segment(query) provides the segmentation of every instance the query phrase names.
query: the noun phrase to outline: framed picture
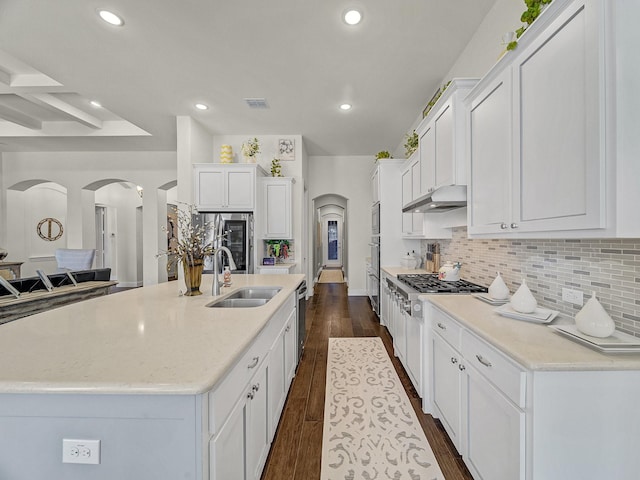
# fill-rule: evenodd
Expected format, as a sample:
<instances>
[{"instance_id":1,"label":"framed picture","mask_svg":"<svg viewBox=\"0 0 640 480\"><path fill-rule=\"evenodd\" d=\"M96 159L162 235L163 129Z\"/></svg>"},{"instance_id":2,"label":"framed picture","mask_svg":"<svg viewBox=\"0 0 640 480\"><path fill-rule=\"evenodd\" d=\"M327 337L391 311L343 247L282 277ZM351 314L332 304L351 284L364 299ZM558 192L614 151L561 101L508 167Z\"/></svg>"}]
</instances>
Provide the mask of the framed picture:
<instances>
[{"instance_id":1,"label":"framed picture","mask_svg":"<svg viewBox=\"0 0 640 480\"><path fill-rule=\"evenodd\" d=\"M295 161L295 139L279 139L278 152L279 150L279 159L282 161Z\"/></svg>"}]
</instances>

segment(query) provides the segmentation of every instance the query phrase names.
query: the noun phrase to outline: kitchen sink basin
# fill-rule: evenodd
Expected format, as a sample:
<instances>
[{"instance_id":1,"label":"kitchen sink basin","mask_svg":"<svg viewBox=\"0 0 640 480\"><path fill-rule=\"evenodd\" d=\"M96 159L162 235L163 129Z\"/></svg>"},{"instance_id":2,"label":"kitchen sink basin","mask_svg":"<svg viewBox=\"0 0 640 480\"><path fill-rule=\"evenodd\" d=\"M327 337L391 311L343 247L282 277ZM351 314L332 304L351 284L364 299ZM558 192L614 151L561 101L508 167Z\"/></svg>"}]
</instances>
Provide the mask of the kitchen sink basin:
<instances>
[{"instance_id":1,"label":"kitchen sink basin","mask_svg":"<svg viewBox=\"0 0 640 480\"><path fill-rule=\"evenodd\" d=\"M266 299L268 300L274 297L281 289L272 287L248 287L246 288L242 288L236 291L227 297L225 298L232 299Z\"/></svg>"},{"instance_id":2,"label":"kitchen sink basin","mask_svg":"<svg viewBox=\"0 0 640 480\"><path fill-rule=\"evenodd\" d=\"M216 308L251 308L260 306L266 304L270 299L258 298L224 298L226 299L217 300L206 305L207 307Z\"/></svg>"},{"instance_id":3,"label":"kitchen sink basin","mask_svg":"<svg viewBox=\"0 0 640 480\"><path fill-rule=\"evenodd\" d=\"M205 306L215 308L248 308L257 307L265 304L279 292L282 289L278 287L248 287L239 289L223 299L215 300Z\"/></svg>"}]
</instances>

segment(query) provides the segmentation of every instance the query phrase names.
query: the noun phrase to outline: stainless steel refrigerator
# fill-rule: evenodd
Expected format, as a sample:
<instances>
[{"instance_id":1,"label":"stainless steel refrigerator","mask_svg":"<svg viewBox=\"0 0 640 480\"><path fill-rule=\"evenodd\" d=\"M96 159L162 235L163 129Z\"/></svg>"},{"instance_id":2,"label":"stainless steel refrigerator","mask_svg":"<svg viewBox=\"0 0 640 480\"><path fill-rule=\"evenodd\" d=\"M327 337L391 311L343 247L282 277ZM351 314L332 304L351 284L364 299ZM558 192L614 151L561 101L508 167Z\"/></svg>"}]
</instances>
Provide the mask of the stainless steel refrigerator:
<instances>
[{"instance_id":1,"label":"stainless steel refrigerator","mask_svg":"<svg viewBox=\"0 0 640 480\"><path fill-rule=\"evenodd\" d=\"M213 212L195 215L194 222L201 225L208 224L208 235L207 242L211 242L218 235L223 235L222 240L222 245L227 247L231 252L237 268L233 273L254 273L253 256L254 226L253 213L219 213ZM207 257L204 264L204 273L212 273L213 265L213 258ZM219 264L221 270L224 265L228 265L228 261L226 255L222 254L222 260Z\"/></svg>"}]
</instances>

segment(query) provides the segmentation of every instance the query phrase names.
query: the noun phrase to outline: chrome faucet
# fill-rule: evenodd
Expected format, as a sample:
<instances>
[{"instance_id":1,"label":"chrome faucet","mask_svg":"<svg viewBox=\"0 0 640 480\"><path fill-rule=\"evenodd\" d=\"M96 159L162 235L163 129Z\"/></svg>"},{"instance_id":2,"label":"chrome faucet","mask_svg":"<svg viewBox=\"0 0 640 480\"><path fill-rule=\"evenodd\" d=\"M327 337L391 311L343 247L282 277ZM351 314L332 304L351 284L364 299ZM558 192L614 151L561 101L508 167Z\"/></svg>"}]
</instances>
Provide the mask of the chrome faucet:
<instances>
[{"instance_id":1,"label":"chrome faucet","mask_svg":"<svg viewBox=\"0 0 640 480\"><path fill-rule=\"evenodd\" d=\"M233 259L231 252L226 246L221 246L214 250L213 255L213 278L212 295L215 296L220 295L220 286L218 270L218 257L223 250L226 253L229 260L230 270L236 270L236 265Z\"/></svg>"}]
</instances>

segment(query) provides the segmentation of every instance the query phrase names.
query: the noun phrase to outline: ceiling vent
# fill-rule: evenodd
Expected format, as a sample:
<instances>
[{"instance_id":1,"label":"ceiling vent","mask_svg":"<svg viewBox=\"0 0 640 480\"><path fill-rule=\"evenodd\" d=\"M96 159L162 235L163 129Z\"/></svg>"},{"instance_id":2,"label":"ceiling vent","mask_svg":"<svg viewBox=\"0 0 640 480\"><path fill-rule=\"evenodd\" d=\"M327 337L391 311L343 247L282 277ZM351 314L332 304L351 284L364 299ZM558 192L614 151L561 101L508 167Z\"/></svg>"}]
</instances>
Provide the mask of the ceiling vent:
<instances>
[{"instance_id":1,"label":"ceiling vent","mask_svg":"<svg viewBox=\"0 0 640 480\"><path fill-rule=\"evenodd\" d=\"M250 109L266 109L270 108L265 98L245 98L244 100Z\"/></svg>"}]
</instances>

